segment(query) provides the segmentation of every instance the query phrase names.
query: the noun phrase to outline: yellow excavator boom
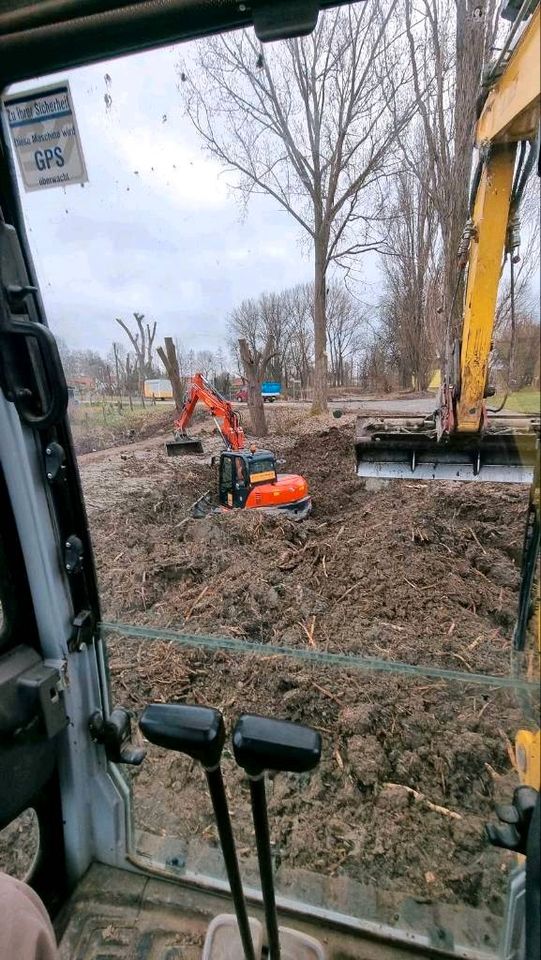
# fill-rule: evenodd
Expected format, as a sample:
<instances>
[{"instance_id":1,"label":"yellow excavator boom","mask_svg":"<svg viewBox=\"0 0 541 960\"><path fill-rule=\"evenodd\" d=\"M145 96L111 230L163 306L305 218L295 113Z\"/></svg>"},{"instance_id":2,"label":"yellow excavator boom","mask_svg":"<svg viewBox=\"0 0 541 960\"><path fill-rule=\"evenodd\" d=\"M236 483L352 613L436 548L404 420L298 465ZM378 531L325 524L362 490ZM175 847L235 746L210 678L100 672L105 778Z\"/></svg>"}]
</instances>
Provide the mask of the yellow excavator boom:
<instances>
[{"instance_id":1,"label":"yellow excavator boom","mask_svg":"<svg viewBox=\"0 0 541 960\"><path fill-rule=\"evenodd\" d=\"M484 400L500 276L505 247L516 154L516 144L492 146L482 170L473 213L473 235L470 253L463 322L460 358L460 391L456 406L456 431L461 432L479 432L483 425L485 404Z\"/></svg>"},{"instance_id":2,"label":"yellow excavator boom","mask_svg":"<svg viewBox=\"0 0 541 960\"><path fill-rule=\"evenodd\" d=\"M460 391L456 408L456 429L460 432L478 431L483 428L484 397L502 263L505 254L509 215L512 205L512 194L517 142L534 138L539 131L541 78L540 43L540 23L541 9L539 5L525 29L501 75L490 91L477 124L476 141L478 149L486 154L478 186L473 215L472 243L470 253L464 311L460 360Z\"/></svg>"},{"instance_id":3,"label":"yellow excavator boom","mask_svg":"<svg viewBox=\"0 0 541 960\"><path fill-rule=\"evenodd\" d=\"M541 90L540 61L540 8L539 3L507 60L501 57L477 124L476 137L479 161L472 217L464 233L469 240L466 289L458 357L454 373L445 369L438 407L431 418L403 418L399 424L394 418L383 417L358 420L356 439L357 473L362 477L475 480L531 483L539 446L539 417L524 418L504 417L489 421L485 397L502 265L508 252L514 258L513 232L518 226L517 216L521 190L517 190L517 183L532 166L535 139L539 137ZM531 156L522 165L516 163L517 142L530 141Z\"/></svg>"}]
</instances>

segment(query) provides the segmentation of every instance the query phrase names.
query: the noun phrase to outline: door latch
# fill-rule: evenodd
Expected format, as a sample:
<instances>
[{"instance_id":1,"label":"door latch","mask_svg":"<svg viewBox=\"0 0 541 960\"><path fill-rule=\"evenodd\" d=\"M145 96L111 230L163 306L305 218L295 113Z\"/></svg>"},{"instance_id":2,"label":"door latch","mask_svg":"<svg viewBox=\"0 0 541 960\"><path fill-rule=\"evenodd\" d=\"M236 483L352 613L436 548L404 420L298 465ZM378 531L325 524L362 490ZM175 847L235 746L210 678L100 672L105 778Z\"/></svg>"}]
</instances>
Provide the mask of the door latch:
<instances>
[{"instance_id":1,"label":"door latch","mask_svg":"<svg viewBox=\"0 0 541 960\"><path fill-rule=\"evenodd\" d=\"M134 744L132 740L131 725L131 716L128 710L122 707L116 707L106 720L100 711L94 712L90 718L89 725L90 735L93 741L102 744L105 748L107 759L111 762L139 766L142 762L146 754L145 748Z\"/></svg>"}]
</instances>

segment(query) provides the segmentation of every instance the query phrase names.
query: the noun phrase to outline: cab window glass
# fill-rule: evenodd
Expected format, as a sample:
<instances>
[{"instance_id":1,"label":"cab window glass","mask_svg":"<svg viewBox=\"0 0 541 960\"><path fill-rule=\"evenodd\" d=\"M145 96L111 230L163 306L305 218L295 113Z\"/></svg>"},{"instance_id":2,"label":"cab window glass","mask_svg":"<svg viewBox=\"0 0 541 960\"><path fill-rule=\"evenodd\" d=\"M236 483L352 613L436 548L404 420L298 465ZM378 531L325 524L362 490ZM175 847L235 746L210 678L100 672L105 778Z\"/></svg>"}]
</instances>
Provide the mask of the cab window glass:
<instances>
[{"instance_id":1,"label":"cab window glass","mask_svg":"<svg viewBox=\"0 0 541 960\"><path fill-rule=\"evenodd\" d=\"M225 456L222 461L221 470L221 482L222 490L226 491L231 488L233 473L233 466L231 458Z\"/></svg>"},{"instance_id":2,"label":"cab window glass","mask_svg":"<svg viewBox=\"0 0 541 960\"><path fill-rule=\"evenodd\" d=\"M444 953L475 957L496 952L514 855L488 846L483 833L497 803L508 803L519 780L518 730L537 730L539 711L536 629L527 630L524 666L512 652L520 588L520 566L529 493L527 485L415 481L415 456L400 482L361 473L359 427L389 417L406 432L431 423L439 403L442 359L453 365L452 339L460 332L462 293L454 243L444 245L433 186L444 167L428 148L408 60L417 55L419 76L433 69L435 44L450 73L441 79L452 161L456 49L469 47L457 33L456 6L442 3L444 32L412 1L412 44L393 0L322 10L313 36L260 46L252 30L194 41L17 84L8 96L69 81L88 177L84 183L22 192L23 209L49 323L57 336L70 391L69 414L93 540L109 664L112 703L140 713L149 702L181 701L218 707L230 731L242 711L313 725L324 736L323 762L304 780L278 774L269 789L278 889L313 913L313 906L394 927L403 939L413 930ZM150 859L177 877L224 878L205 782L197 765L171 752L152 748L141 768L131 771L134 862L147 867ZM512 344L508 256L487 384L497 389L489 404L511 418L539 414L538 324L521 300ZM182 399L197 373L234 407L246 444L224 445L221 419L199 402L185 431L203 450L167 458L183 399L174 402L159 349L169 358L166 339L176 351ZM223 764L245 881L257 887L249 793L227 742ZM244 404L242 341L268 361L261 378L280 385L280 401L258 410ZM232 150L247 147L272 192L259 192L204 145L204 132ZM337 217L328 227L329 253L314 259L312 197L326 196ZM294 144L294 164L274 131L258 98L264 93L278 100ZM319 184L311 184L314 109L321 110ZM291 509L307 495L287 475L305 478L314 513L306 518ZM438 89L426 75L427 116L437 116ZM341 114L352 119L344 140L337 138ZM328 262L325 280L314 284L314 268ZM530 232L525 214L522 223L524 263ZM444 231L460 237L465 223L447 224ZM11 139L31 138L24 120ZM296 216L276 201L277 187ZM315 400L323 388L329 412ZM333 170L339 153L345 168Z\"/></svg>"},{"instance_id":3,"label":"cab window glass","mask_svg":"<svg viewBox=\"0 0 541 960\"><path fill-rule=\"evenodd\" d=\"M250 474L257 479L257 475L262 474L275 473L275 464L272 458L258 460L250 465Z\"/></svg>"},{"instance_id":4,"label":"cab window glass","mask_svg":"<svg viewBox=\"0 0 541 960\"><path fill-rule=\"evenodd\" d=\"M234 471L235 469L235 482L241 484L245 484L247 479L246 474L246 466L244 460L240 457L236 457Z\"/></svg>"}]
</instances>

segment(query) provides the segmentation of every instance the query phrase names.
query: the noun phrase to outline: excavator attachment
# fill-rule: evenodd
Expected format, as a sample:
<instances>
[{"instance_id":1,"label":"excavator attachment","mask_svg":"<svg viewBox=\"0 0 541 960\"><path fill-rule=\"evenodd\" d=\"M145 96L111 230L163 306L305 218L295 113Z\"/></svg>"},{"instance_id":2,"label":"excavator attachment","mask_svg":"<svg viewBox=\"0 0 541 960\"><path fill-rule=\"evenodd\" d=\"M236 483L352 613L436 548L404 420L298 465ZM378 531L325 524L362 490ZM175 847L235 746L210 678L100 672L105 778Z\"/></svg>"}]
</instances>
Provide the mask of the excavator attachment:
<instances>
[{"instance_id":1,"label":"excavator attachment","mask_svg":"<svg viewBox=\"0 0 541 960\"><path fill-rule=\"evenodd\" d=\"M201 519L217 509L213 504L210 490L207 490L204 494L199 497L192 505L189 512L191 517L195 519Z\"/></svg>"},{"instance_id":2,"label":"excavator attachment","mask_svg":"<svg viewBox=\"0 0 541 960\"><path fill-rule=\"evenodd\" d=\"M204 452L201 440L192 438L186 435L187 436L176 435L174 440L166 442L167 455L171 457L181 456L185 454L195 454Z\"/></svg>"},{"instance_id":3,"label":"excavator attachment","mask_svg":"<svg viewBox=\"0 0 541 960\"><path fill-rule=\"evenodd\" d=\"M396 418L358 418L355 441L357 475L366 478L430 480L449 480L515 483L531 483L539 447L539 420L520 418L518 422L506 418L494 423L481 434L463 434L439 438L435 419L408 417Z\"/></svg>"}]
</instances>

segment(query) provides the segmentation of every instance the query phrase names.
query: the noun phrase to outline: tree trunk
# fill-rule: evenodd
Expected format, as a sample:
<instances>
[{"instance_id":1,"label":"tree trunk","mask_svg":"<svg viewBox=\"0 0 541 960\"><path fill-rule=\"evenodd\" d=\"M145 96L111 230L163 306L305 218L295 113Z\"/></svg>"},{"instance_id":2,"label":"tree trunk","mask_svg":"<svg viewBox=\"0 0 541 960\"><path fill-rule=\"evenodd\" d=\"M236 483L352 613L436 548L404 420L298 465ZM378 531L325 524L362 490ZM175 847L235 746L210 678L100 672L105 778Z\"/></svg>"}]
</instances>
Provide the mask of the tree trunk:
<instances>
[{"instance_id":1,"label":"tree trunk","mask_svg":"<svg viewBox=\"0 0 541 960\"><path fill-rule=\"evenodd\" d=\"M165 337L165 350L160 346L157 351L160 358L165 368L171 384L176 409L179 414L184 406L185 392L181 378L175 345L171 337Z\"/></svg>"},{"instance_id":2,"label":"tree trunk","mask_svg":"<svg viewBox=\"0 0 541 960\"><path fill-rule=\"evenodd\" d=\"M474 148L476 115L476 103L480 85L481 70L485 54L485 44L490 45L492 10L493 5L490 1L485 4L484 16L476 17L477 2L473 0L459 0L456 4L456 77L454 110L455 142L450 177L451 186L447 215L443 224L445 265L443 289L444 316L451 319L451 330L456 336L460 325L464 291L464 278L459 276L457 257L460 239L469 214L468 206L470 174Z\"/></svg>"},{"instance_id":3,"label":"tree trunk","mask_svg":"<svg viewBox=\"0 0 541 960\"><path fill-rule=\"evenodd\" d=\"M240 356L243 364L244 374L247 384L247 401L252 423L253 433L259 437L267 436L267 429L263 399L261 393L261 385L267 363L263 365L261 355L256 351L253 355L246 339L239 339Z\"/></svg>"},{"instance_id":4,"label":"tree trunk","mask_svg":"<svg viewBox=\"0 0 541 960\"><path fill-rule=\"evenodd\" d=\"M312 414L316 415L327 412L327 371L326 334L326 266L325 245L321 238L317 237L315 241L314 299L314 374Z\"/></svg>"},{"instance_id":5,"label":"tree trunk","mask_svg":"<svg viewBox=\"0 0 541 960\"><path fill-rule=\"evenodd\" d=\"M118 400L118 409L122 411L122 387L120 375L120 368L118 352L117 344L113 341L113 348L115 364L116 377L116 381Z\"/></svg>"},{"instance_id":6,"label":"tree trunk","mask_svg":"<svg viewBox=\"0 0 541 960\"><path fill-rule=\"evenodd\" d=\"M138 387L141 400L143 407L145 407L145 403L144 384L145 380L144 371L141 366L141 361L139 361L138 368Z\"/></svg>"}]
</instances>

